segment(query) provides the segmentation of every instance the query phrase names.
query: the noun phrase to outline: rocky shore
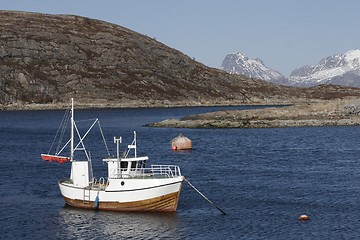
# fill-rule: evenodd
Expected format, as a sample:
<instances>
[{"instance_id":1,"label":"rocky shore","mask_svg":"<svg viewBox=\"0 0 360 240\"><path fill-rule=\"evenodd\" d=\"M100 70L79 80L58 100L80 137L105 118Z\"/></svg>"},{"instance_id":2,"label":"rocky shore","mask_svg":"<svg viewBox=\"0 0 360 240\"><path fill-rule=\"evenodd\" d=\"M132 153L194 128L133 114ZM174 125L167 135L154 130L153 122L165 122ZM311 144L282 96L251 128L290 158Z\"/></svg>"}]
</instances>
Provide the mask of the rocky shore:
<instances>
[{"instance_id":1,"label":"rocky shore","mask_svg":"<svg viewBox=\"0 0 360 240\"><path fill-rule=\"evenodd\" d=\"M139 100L125 101L127 102L112 100L114 101L84 101L83 99L79 99L75 98L74 108L79 109L99 109L126 108L153 108L160 107L164 108L179 107L185 107L208 106L228 106L251 105L278 105L291 104L291 101L259 101L245 104L241 101L174 101L165 101L155 100L143 101ZM66 102L44 103L31 103L15 102L11 104L5 105L0 104L0 110L8 111L15 110L50 110L67 109L69 108L70 100Z\"/></svg>"},{"instance_id":2,"label":"rocky shore","mask_svg":"<svg viewBox=\"0 0 360 240\"><path fill-rule=\"evenodd\" d=\"M360 125L360 100L354 98L350 98L345 100L331 100L313 103L300 103L288 106L246 110L226 110L196 115L187 116L180 119L167 119L160 122L147 124L147 126L154 127L190 128L262 128L285 127L316 126L333 126Z\"/></svg>"}]
</instances>

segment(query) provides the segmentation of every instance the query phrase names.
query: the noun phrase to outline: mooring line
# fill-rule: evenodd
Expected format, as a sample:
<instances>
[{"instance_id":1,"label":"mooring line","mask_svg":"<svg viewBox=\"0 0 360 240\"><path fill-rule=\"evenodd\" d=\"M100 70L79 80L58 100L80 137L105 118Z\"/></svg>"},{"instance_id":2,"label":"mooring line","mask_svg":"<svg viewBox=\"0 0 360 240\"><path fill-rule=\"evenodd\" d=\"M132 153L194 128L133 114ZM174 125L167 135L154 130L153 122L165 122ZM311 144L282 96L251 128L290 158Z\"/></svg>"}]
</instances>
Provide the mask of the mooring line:
<instances>
[{"instance_id":1,"label":"mooring line","mask_svg":"<svg viewBox=\"0 0 360 240\"><path fill-rule=\"evenodd\" d=\"M185 178L183 179L197 192L205 199L211 204L215 207L225 215L226 215L226 212L219 207L217 206L203 194L194 186Z\"/></svg>"}]
</instances>

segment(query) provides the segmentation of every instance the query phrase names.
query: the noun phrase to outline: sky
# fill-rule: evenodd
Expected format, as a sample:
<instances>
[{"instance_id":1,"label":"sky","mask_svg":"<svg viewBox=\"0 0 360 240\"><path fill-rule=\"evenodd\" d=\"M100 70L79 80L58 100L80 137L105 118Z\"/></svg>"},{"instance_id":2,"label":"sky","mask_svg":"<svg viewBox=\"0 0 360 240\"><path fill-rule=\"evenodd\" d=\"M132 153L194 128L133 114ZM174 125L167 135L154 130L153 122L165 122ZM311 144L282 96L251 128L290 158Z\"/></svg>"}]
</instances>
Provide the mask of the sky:
<instances>
[{"instance_id":1,"label":"sky","mask_svg":"<svg viewBox=\"0 0 360 240\"><path fill-rule=\"evenodd\" d=\"M55 14L72 14L101 20L119 25L154 38L170 47L174 48L210 67L220 68L223 60L227 54L241 52L250 58L261 58L265 65L287 76L295 69L307 65L317 64L321 59L334 54L341 53L360 48L360 1L356 0L224 0L98 0L63 0L59 1L39 0L0 0L0 9Z\"/></svg>"}]
</instances>

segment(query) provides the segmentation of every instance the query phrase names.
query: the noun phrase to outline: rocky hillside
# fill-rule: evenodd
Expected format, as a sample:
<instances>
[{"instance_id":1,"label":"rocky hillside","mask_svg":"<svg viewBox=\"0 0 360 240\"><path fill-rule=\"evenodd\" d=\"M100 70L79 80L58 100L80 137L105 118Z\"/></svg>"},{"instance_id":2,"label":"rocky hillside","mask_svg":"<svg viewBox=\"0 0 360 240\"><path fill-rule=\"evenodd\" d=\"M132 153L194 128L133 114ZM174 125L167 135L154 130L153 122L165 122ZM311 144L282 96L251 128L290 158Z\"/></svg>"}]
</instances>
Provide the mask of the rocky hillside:
<instances>
[{"instance_id":1,"label":"rocky hillside","mask_svg":"<svg viewBox=\"0 0 360 240\"><path fill-rule=\"evenodd\" d=\"M155 106L233 104L286 103L305 98L330 98L351 95L360 96L360 90L350 89L329 87L315 88L306 90L274 85L267 82L242 76L229 74L224 71L208 67L169 47L151 38L114 24L82 17L65 15L53 15L6 11L0 11L0 109L38 108L56 108L68 103L70 98L74 97L77 103L86 107Z\"/></svg>"},{"instance_id":2,"label":"rocky hillside","mask_svg":"<svg viewBox=\"0 0 360 240\"><path fill-rule=\"evenodd\" d=\"M279 98L284 98L285 90L262 81L228 74L223 71L207 67L176 50L168 47L161 43L151 38L114 24L82 17L65 15L51 15L32 13L4 11L0 11L0 102L2 106L31 103L44 103L53 104L68 103L70 97L74 97L78 103L98 105L135 106L168 105L180 104L185 105L227 103L231 102L246 103Z\"/></svg>"}]
</instances>

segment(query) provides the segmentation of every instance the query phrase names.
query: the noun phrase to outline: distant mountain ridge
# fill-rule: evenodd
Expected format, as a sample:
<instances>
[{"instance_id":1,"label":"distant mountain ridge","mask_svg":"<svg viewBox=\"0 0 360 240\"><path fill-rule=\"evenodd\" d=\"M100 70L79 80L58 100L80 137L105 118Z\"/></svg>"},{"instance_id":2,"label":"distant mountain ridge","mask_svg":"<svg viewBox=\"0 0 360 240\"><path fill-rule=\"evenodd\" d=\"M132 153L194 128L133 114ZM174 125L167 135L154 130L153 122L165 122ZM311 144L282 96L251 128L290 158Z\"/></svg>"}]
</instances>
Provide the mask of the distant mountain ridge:
<instances>
[{"instance_id":1,"label":"distant mountain ridge","mask_svg":"<svg viewBox=\"0 0 360 240\"><path fill-rule=\"evenodd\" d=\"M356 49L347 52L343 54L335 54L331 56L325 58L321 60L318 64L314 65L308 65L297 69L293 71L290 75L289 80L289 84L295 86L307 86L305 87L313 86L321 84L335 84L339 85L356 87L360 87L360 49Z\"/></svg>"},{"instance_id":2,"label":"distant mountain ridge","mask_svg":"<svg viewBox=\"0 0 360 240\"><path fill-rule=\"evenodd\" d=\"M316 86L322 84L331 84L354 87L360 87L360 52L360 49L351 50L343 54L337 54L324 58L318 64L303 66L291 72L289 79L277 71L265 66L262 60L258 59L249 59L243 53L228 54L223 61L221 68L226 71L233 74L241 74L250 77L258 78L269 82L293 86L306 87Z\"/></svg>"},{"instance_id":3,"label":"distant mountain ridge","mask_svg":"<svg viewBox=\"0 0 360 240\"><path fill-rule=\"evenodd\" d=\"M265 65L262 60L258 58L254 59L250 59L241 52L238 52L233 54L228 54L222 62L221 69L228 72L232 74L238 74L248 76L246 77L261 79L269 82L276 83L282 83L286 81L286 77L277 71L270 68Z\"/></svg>"}]
</instances>

